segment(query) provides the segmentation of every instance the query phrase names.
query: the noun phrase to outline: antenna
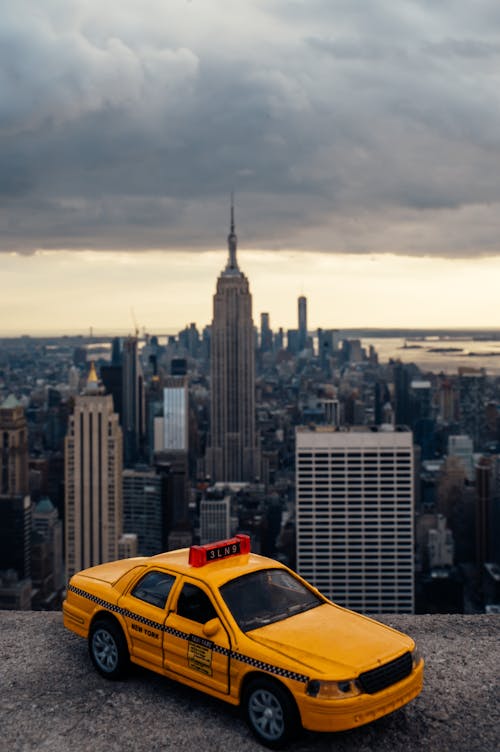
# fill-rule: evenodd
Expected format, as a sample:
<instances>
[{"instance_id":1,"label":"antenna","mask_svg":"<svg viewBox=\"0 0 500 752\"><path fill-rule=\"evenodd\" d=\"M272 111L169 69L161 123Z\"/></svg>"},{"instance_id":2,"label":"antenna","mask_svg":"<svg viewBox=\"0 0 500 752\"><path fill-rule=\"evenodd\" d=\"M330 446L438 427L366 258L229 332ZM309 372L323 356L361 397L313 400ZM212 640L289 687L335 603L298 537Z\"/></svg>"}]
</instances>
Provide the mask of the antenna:
<instances>
[{"instance_id":1,"label":"antenna","mask_svg":"<svg viewBox=\"0 0 500 752\"><path fill-rule=\"evenodd\" d=\"M135 336L137 338L139 333L139 329L135 315L133 305L132 307L131 305L130 310L132 321L134 326Z\"/></svg>"}]
</instances>

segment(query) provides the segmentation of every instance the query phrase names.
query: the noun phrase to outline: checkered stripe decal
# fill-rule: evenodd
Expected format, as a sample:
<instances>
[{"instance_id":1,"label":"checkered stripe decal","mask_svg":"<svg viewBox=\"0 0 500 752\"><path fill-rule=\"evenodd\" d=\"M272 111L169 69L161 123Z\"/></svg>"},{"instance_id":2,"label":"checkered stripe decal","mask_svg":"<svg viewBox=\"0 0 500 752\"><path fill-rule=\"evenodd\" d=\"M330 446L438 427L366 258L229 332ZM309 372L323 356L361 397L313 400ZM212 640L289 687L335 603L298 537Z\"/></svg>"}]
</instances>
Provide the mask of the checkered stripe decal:
<instances>
[{"instance_id":1,"label":"checkered stripe decal","mask_svg":"<svg viewBox=\"0 0 500 752\"><path fill-rule=\"evenodd\" d=\"M94 595L68 584L67 589L74 593L91 601L99 605L104 607L108 610L117 613L123 614L125 610Z\"/></svg>"},{"instance_id":2,"label":"checkered stripe decal","mask_svg":"<svg viewBox=\"0 0 500 752\"><path fill-rule=\"evenodd\" d=\"M71 585L68 585L68 590L93 602L111 612L120 614L124 617L132 619L153 628L181 639L189 640L189 634L149 619L97 597ZM272 665L220 646L213 644L212 648L214 652L227 656L231 659L241 662L272 674L304 683L310 681L307 676Z\"/></svg>"},{"instance_id":3,"label":"checkered stripe decal","mask_svg":"<svg viewBox=\"0 0 500 752\"><path fill-rule=\"evenodd\" d=\"M309 681L309 677L266 663L233 651L227 651L231 658L276 675L295 680L301 682L306 683Z\"/></svg>"}]
</instances>

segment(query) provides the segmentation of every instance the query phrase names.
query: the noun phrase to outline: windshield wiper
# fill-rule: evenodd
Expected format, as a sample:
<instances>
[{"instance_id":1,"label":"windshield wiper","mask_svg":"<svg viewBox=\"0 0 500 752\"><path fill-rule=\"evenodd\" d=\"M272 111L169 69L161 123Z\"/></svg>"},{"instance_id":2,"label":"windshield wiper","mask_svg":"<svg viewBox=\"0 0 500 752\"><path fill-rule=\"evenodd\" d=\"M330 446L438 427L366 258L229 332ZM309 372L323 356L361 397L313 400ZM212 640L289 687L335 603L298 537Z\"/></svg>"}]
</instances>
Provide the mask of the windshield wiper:
<instances>
[{"instance_id":1,"label":"windshield wiper","mask_svg":"<svg viewBox=\"0 0 500 752\"><path fill-rule=\"evenodd\" d=\"M242 624L242 630L247 631L279 621L286 619L290 617L306 611L319 605L316 601L311 603L293 604L281 612L275 612L269 613L264 616L255 616L243 621Z\"/></svg>"},{"instance_id":2,"label":"windshield wiper","mask_svg":"<svg viewBox=\"0 0 500 752\"><path fill-rule=\"evenodd\" d=\"M287 615L290 616L302 613L315 607L320 604L316 602L308 602L310 603L295 604L287 608Z\"/></svg>"},{"instance_id":3,"label":"windshield wiper","mask_svg":"<svg viewBox=\"0 0 500 752\"><path fill-rule=\"evenodd\" d=\"M246 631L250 629L256 628L271 623L274 619L274 615L269 615L267 616L256 616L249 619L243 621L244 629Z\"/></svg>"}]
</instances>

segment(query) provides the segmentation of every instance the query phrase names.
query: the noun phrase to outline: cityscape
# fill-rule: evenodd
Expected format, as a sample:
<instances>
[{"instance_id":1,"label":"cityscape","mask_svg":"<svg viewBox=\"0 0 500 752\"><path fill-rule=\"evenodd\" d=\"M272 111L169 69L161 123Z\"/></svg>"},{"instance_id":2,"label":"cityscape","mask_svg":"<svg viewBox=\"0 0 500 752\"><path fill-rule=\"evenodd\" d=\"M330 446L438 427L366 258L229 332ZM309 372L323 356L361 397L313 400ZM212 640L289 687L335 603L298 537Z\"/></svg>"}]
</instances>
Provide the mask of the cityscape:
<instances>
[{"instance_id":1,"label":"cityscape","mask_svg":"<svg viewBox=\"0 0 500 752\"><path fill-rule=\"evenodd\" d=\"M499 613L500 607L500 331L359 331L311 328L306 295L298 296L295 328L273 327L269 313L253 311L251 284L239 261L234 207L231 203L226 264L215 281L212 323L200 328L193 322L174 335L135 330L125 337L84 334L73 336L3 338L0 343L0 609L59 610L68 578L81 569L118 558L155 553L229 538L238 532L250 535L253 550L278 559L296 570L336 603L364 613Z\"/></svg>"},{"instance_id":2,"label":"cityscape","mask_svg":"<svg viewBox=\"0 0 500 752\"><path fill-rule=\"evenodd\" d=\"M332 0L27 0L1 3L0 41L0 666L2 742L9 751L95 752L280 747L301 750L481 751L498 747L498 632L500 608L500 156L500 5L490 0L363 2Z\"/></svg>"}]
</instances>

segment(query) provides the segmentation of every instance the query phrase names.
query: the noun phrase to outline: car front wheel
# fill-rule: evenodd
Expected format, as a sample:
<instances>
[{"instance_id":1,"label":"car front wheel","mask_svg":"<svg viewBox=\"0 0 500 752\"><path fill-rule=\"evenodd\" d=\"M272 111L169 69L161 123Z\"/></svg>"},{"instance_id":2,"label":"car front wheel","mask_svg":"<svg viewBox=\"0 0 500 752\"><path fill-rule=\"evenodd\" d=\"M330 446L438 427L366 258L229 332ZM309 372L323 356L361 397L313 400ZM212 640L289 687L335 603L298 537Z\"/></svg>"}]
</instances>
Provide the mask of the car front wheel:
<instances>
[{"instance_id":1,"label":"car front wheel","mask_svg":"<svg viewBox=\"0 0 500 752\"><path fill-rule=\"evenodd\" d=\"M94 622L91 628L89 636L89 651L92 662L99 673L106 678L111 679L116 679L122 677L126 672L128 666L129 658L127 646L123 633L118 625L109 619L99 619Z\"/></svg>"},{"instance_id":2,"label":"car front wheel","mask_svg":"<svg viewBox=\"0 0 500 752\"><path fill-rule=\"evenodd\" d=\"M278 683L264 677L252 681L248 686L244 696L244 708L247 721L252 732L261 743L272 749L280 749L286 745L298 731L300 727L297 709L293 700L286 690Z\"/></svg>"}]
</instances>

